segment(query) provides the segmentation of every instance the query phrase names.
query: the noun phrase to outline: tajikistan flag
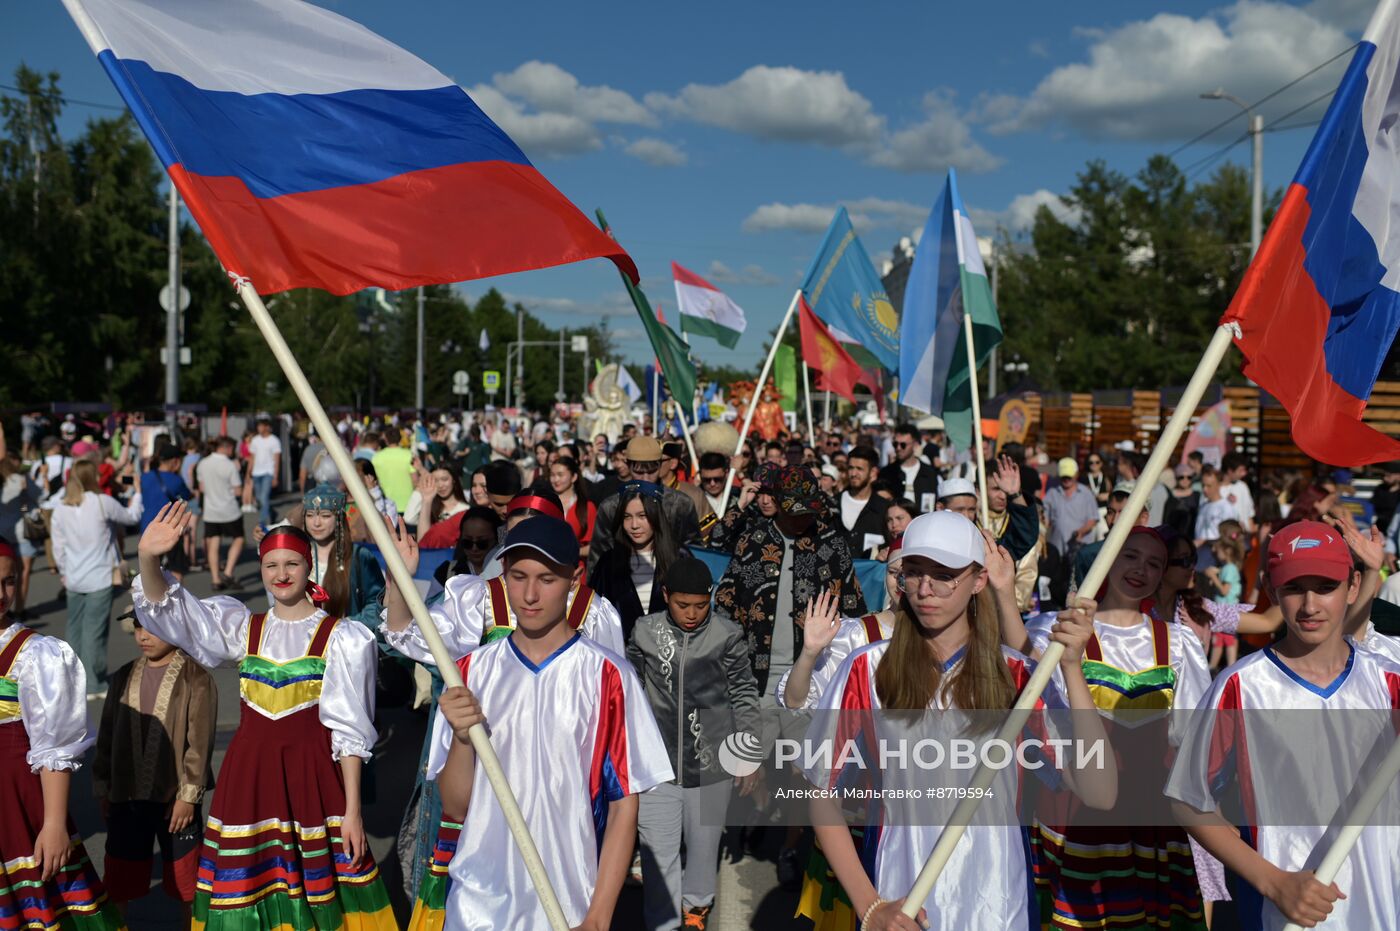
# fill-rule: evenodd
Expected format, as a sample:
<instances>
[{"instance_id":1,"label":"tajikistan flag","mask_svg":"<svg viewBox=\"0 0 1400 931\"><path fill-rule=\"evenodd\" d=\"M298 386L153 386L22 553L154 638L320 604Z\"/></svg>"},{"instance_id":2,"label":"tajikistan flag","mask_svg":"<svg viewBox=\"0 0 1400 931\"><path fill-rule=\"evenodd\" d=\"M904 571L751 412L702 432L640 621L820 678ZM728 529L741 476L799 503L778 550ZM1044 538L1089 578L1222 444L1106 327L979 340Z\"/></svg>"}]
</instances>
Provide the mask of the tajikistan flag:
<instances>
[{"instance_id":1,"label":"tajikistan flag","mask_svg":"<svg viewBox=\"0 0 1400 931\"><path fill-rule=\"evenodd\" d=\"M746 327L746 318L743 310L726 295L703 278L673 262L672 267L680 315L680 328L682 332L711 337L727 348L734 348Z\"/></svg>"},{"instance_id":2,"label":"tajikistan flag","mask_svg":"<svg viewBox=\"0 0 1400 931\"><path fill-rule=\"evenodd\" d=\"M944 189L931 212L919 242L906 287L900 322L899 348L900 404L944 418L951 442L964 450L972 445L971 379L1002 339L1002 331L973 227L958 192L955 173L950 169ZM963 322L964 314L972 318L975 364L969 365Z\"/></svg>"}]
</instances>

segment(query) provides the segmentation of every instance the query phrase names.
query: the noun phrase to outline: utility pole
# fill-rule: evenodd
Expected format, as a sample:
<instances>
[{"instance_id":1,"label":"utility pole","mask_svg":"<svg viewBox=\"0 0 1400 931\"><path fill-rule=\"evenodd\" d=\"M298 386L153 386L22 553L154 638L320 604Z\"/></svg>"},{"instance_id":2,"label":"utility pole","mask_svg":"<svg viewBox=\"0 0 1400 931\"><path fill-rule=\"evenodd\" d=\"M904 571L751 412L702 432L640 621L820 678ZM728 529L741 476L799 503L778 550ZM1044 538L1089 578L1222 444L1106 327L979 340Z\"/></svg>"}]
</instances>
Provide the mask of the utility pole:
<instances>
[{"instance_id":1,"label":"utility pole","mask_svg":"<svg viewBox=\"0 0 1400 931\"><path fill-rule=\"evenodd\" d=\"M415 410L420 419L424 414L424 388L425 366L424 350L425 338L425 288L420 285L417 289L416 351L415 382Z\"/></svg>"},{"instance_id":2,"label":"utility pole","mask_svg":"<svg viewBox=\"0 0 1400 931\"><path fill-rule=\"evenodd\" d=\"M524 337L524 310L523 305L517 303L516 315L517 319L517 353L515 369L515 377L516 381L514 395L515 406L519 409L522 405L523 367Z\"/></svg>"},{"instance_id":3,"label":"utility pole","mask_svg":"<svg viewBox=\"0 0 1400 931\"><path fill-rule=\"evenodd\" d=\"M1263 187L1262 182L1263 160L1263 117L1254 113L1251 107L1238 97L1219 88L1214 91L1200 94L1201 99L1226 100L1238 106L1248 117L1248 133L1252 138L1251 221L1251 260L1257 252L1262 238L1262 207Z\"/></svg>"},{"instance_id":4,"label":"utility pole","mask_svg":"<svg viewBox=\"0 0 1400 931\"><path fill-rule=\"evenodd\" d=\"M562 404L567 396L564 389L565 369L565 332L562 328L559 332L558 345L559 349L558 370L558 385L556 393L556 401Z\"/></svg>"},{"instance_id":5,"label":"utility pole","mask_svg":"<svg viewBox=\"0 0 1400 931\"><path fill-rule=\"evenodd\" d=\"M172 440L176 435L177 417L176 410L179 400L179 389L178 380L180 359L179 334L179 315L181 311L181 295L179 241L179 195L172 182L169 187L168 206L168 294L166 325L166 384L165 389L166 425Z\"/></svg>"}]
</instances>

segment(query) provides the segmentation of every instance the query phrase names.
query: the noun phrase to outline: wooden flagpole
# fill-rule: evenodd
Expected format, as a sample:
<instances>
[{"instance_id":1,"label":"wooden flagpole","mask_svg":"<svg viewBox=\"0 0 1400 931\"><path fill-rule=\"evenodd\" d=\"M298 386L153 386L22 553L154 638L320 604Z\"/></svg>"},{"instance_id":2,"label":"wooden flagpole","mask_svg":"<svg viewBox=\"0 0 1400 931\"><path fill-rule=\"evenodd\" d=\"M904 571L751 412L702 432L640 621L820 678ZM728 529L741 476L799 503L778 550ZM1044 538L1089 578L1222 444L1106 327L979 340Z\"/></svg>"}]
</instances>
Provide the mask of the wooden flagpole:
<instances>
[{"instance_id":1,"label":"wooden flagpole","mask_svg":"<svg viewBox=\"0 0 1400 931\"><path fill-rule=\"evenodd\" d=\"M251 281L240 275L229 273L242 300L315 427L356 504L373 539L380 550L390 574L402 593L448 689L464 685L454 657L450 655L431 619L423 599L383 520L379 520L375 502L315 393ZM569 926L509 782L484 727L478 724L469 731L469 738L503 811L553 931L569 931Z\"/></svg>"},{"instance_id":2,"label":"wooden flagpole","mask_svg":"<svg viewBox=\"0 0 1400 931\"><path fill-rule=\"evenodd\" d=\"M1234 338L1240 333L1236 323L1224 323L1218 327L1145 466L1133 491L1079 588L1083 592L1098 591L1161 475ZM971 782L972 791L958 803L950 820L921 870L901 909L910 918L916 917L980 805L983 793L991 784L996 772L983 764L976 771ZM997 739L1010 743L1020 734L1059 662L1064 650L1062 643L1051 642L1037 662L1033 673L997 734Z\"/></svg>"},{"instance_id":3,"label":"wooden flagpole","mask_svg":"<svg viewBox=\"0 0 1400 931\"><path fill-rule=\"evenodd\" d=\"M758 402L784 335L798 306L803 291L797 289L776 333L748 406L744 421L735 450L734 456L740 455L749 432ZM722 518L726 510L733 486L736 470L731 459L731 466L728 474L717 517Z\"/></svg>"}]
</instances>

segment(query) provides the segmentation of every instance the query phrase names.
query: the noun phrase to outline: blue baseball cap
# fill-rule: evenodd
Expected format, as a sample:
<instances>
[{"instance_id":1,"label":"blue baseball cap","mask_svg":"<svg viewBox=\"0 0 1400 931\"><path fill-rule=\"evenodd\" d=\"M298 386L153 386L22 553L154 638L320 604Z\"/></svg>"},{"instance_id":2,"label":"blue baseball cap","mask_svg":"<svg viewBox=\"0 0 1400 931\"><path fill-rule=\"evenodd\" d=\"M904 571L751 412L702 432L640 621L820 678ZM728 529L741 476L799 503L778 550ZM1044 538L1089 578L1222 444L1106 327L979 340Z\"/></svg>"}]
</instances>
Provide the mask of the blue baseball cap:
<instances>
[{"instance_id":1,"label":"blue baseball cap","mask_svg":"<svg viewBox=\"0 0 1400 931\"><path fill-rule=\"evenodd\" d=\"M557 565L569 567L577 566L580 559L579 543L573 529L564 521L554 517L541 515L521 522L508 532L500 550L499 557L503 560L514 551L531 551Z\"/></svg>"}]
</instances>

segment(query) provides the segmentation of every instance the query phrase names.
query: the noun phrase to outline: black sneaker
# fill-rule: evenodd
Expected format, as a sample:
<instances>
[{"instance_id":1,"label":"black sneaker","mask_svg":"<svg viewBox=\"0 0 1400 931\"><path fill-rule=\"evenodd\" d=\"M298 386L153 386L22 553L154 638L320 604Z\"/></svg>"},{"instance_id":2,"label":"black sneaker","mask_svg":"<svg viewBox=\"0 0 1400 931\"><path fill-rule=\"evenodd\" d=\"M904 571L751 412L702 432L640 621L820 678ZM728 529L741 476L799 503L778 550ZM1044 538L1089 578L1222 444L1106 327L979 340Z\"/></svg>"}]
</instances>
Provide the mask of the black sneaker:
<instances>
[{"instance_id":1,"label":"black sneaker","mask_svg":"<svg viewBox=\"0 0 1400 931\"><path fill-rule=\"evenodd\" d=\"M799 860L799 852L793 848L787 848L780 852L777 863L777 876L780 886L791 891L796 890L800 887L802 876L802 871Z\"/></svg>"}]
</instances>

